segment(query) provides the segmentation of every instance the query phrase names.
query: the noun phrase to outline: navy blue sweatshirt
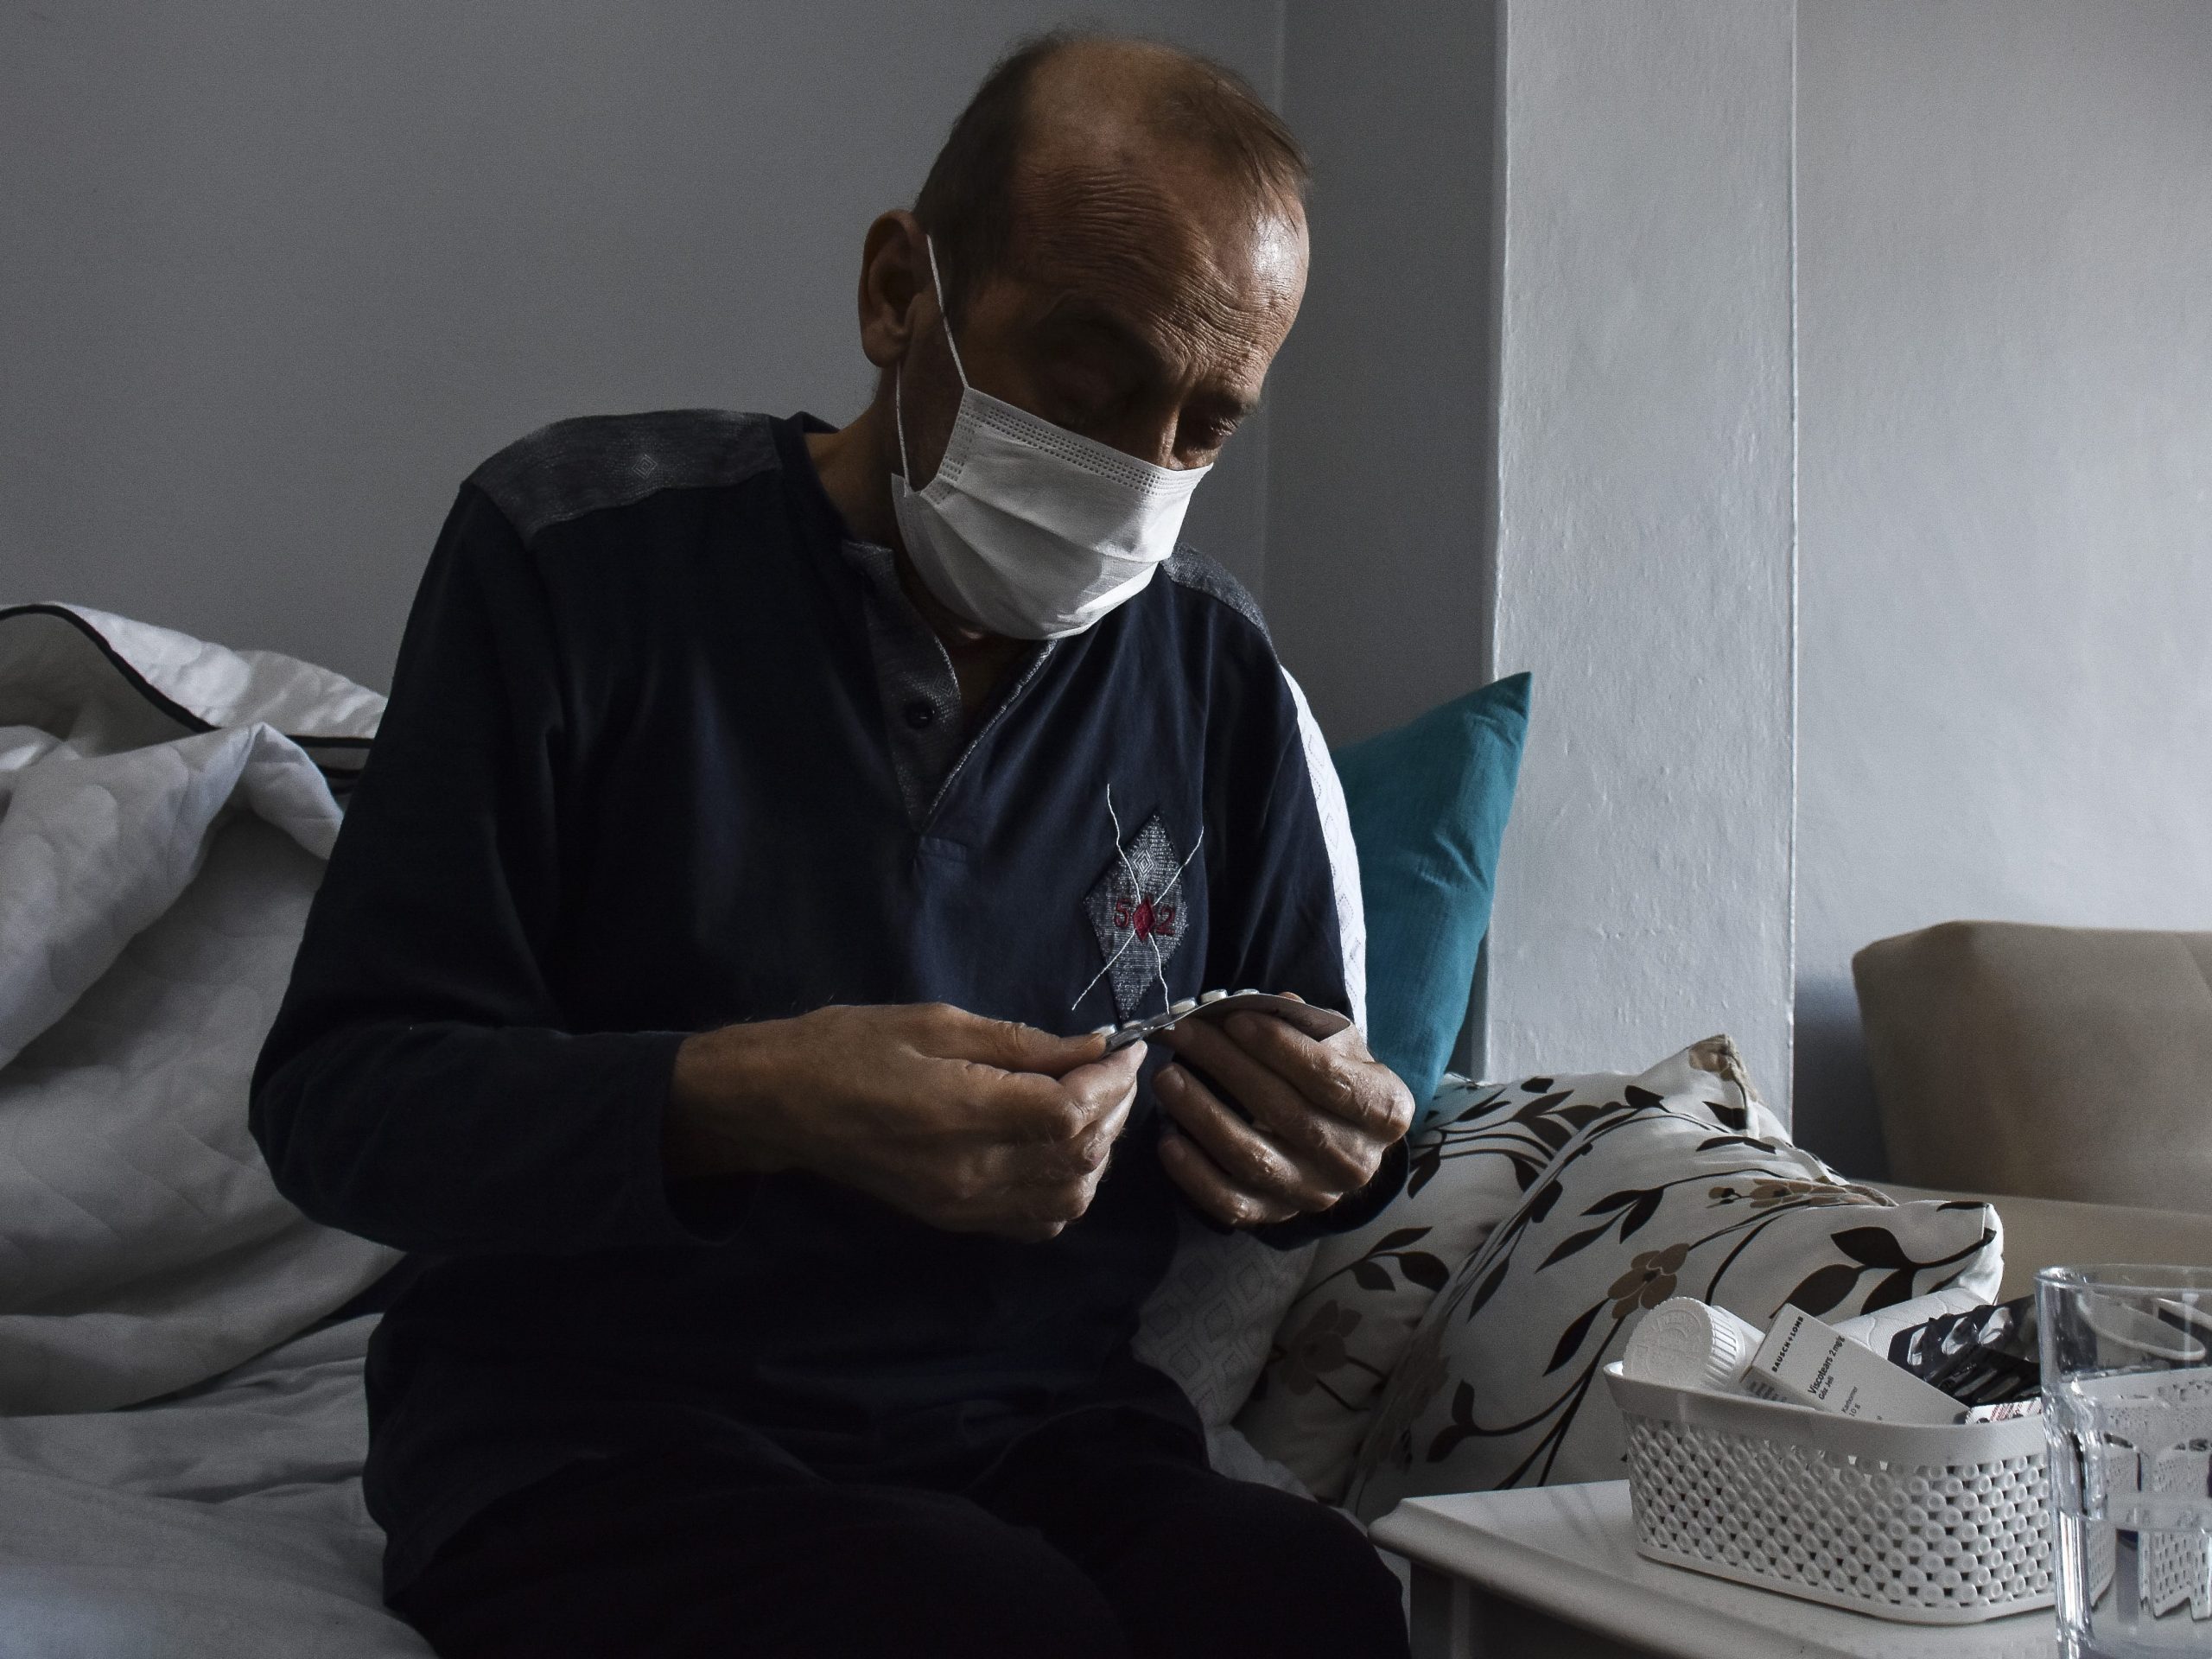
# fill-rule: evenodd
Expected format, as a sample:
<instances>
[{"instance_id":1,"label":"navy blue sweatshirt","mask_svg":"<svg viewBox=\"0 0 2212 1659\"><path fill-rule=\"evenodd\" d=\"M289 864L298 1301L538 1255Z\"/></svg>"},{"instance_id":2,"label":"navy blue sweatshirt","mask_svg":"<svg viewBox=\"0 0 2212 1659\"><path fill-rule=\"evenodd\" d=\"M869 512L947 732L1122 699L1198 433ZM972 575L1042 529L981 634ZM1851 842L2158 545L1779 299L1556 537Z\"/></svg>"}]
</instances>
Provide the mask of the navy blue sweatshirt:
<instances>
[{"instance_id":1,"label":"navy blue sweatshirt","mask_svg":"<svg viewBox=\"0 0 2212 1659\"><path fill-rule=\"evenodd\" d=\"M1176 1387L1129 1357L1137 1310L1170 1260L1180 1198L1159 1165L1148 1082L1089 1213L1046 1243L938 1231L875 1200L804 1173L669 1180L661 1133L675 1050L688 1033L842 1003L939 1001L1055 1031L1080 1031L1213 988L1262 987L1347 1006L1332 878L1294 707L1256 609L1227 574L1189 551L1092 631L1033 649L979 720L964 720L948 658L899 587L890 550L852 538L819 484L803 441L819 422L693 411L560 423L495 455L461 487L410 613L386 716L355 792L253 1083L251 1123L280 1189L312 1217L410 1251L414 1272L372 1341L365 1498L388 1534L387 1590L401 1589L439 1542L490 1500L579 1459L646 1446L727 1444L839 1474L958 1485L1021 1433L1072 1412L1106 1408L1193 1422ZM1262 1231L1280 1244L1371 1216L1402 1179L1402 1147L1370 1186L1323 1217Z\"/></svg>"}]
</instances>

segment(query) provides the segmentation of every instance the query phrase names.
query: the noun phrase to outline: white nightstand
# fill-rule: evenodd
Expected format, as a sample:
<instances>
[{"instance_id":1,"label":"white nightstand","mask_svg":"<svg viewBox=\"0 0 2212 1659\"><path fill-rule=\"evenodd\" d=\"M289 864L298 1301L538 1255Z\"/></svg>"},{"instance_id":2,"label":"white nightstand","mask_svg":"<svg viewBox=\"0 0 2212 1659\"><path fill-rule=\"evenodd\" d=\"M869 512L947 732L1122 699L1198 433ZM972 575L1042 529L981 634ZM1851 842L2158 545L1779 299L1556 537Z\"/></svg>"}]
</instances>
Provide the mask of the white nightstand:
<instances>
[{"instance_id":1,"label":"white nightstand","mask_svg":"<svg viewBox=\"0 0 2212 1659\"><path fill-rule=\"evenodd\" d=\"M1623 1481L1412 1499L1372 1525L1374 1541L1413 1560L1414 1659L1482 1659L1541 1655L1548 1659L1618 1659L1621 1656L1669 1656L1672 1659L2052 1659L2057 1637L2049 1610L1973 1625L1938 1627L1877 1619L1647 1560L1636 1554L1627 1483Z\"/></svg>"}]
</instances>

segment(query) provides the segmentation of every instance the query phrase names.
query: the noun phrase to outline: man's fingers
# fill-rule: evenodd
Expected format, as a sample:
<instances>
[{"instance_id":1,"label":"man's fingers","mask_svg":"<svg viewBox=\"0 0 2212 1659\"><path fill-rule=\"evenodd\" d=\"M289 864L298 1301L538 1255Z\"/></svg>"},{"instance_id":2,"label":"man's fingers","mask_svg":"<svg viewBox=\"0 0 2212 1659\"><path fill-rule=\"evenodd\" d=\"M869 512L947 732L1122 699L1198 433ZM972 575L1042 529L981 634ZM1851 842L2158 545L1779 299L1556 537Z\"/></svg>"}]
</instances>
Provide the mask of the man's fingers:
<instances>
[{"instance_id":1,"label":"man's fingers","mask_svg":"<svg viewBox=\"0 0 2212 1659\"><path fill-rule=\"evenodd\" d=\"M1384 1084L1380 1067L1337 1043L1316 1041L1282 1021L1266 1014L1237 1014L1218 1027L1194 1020L1166 1034L1172 1047L1208 1070L1257 1116L1266 1078L1272 1077L1299 1099L1363 1135L1388 1141L1402 1132L1393 1091Z\"/></svg>"},{"instance_id":2,"label":"man's fingers","mask_svg":"<svg viewBox=\"0 0 2212 1659\"><path fill-rule=\"evenodd\" d=\"M1373 1065L1332 1042L1318 1042L1281 1020L1262 1015L1243 1015L1227 1021L1226 1035L1233 1045L1253 1061L1289 1081L1304 1098L1365 1134L1393 1139L1398 1129L1391 1122L1387 1101L1368 1085Z\"/></svg>"},{"instance_id":3,"label":"man's fingers","mask_svg":"<svg viewBox=\"0 0 2212 1659\"><path fill-rule=\"evenodd\" d=\"M1009 1179L1026 1182L1088 1181L1095 1185L1127 1123L1135 1094L1134 1081L1087 1122L1087 1125L1071 1136L1026 1142L1006 1147Z\"/></svg>"},{"instance_id":4,"label":"man's fingers","mask_svg":"<svg viewBox=\"0 0 2212 1659\"><path fill-rule=\"evenodd\" d=\"M1340 1192L1359 1185L1371 1171L1376 1149L1372 1137L1325 1107L1314 1104L1301 1090L1271 1068L1260 1064L1224 1033L1195 1033L1188 1043L1176 1045L1179 1056L1203 1067L1272 1139L1303 1161L1333 1178Z\"/></svg>"},{"instance_id":5,"label":"man's fingers","mask_svg":"<svg viewBox=\"0 0 2212 1659\"><path fill-rule=\"evenodd\" d=\"M1058 1086L1090 1110L1103 1110L1124 1096L1133 1089L1147 1053L1143 1044L1131 1044L1121 1050L1073 1068L1059 1077Z\"/></svg>"},{"instance_id":6,"label":"man's fingers","mask_svg":"<svg viewBox=\"0 0 2212 1659\"><path fill-rule=\"evenodd\" d=\"M1136 1095L1134 1076L1128 1085L1093 1122L1089 1129L1077 1138L1073 1145L1079 1162L1088 1169L1103 1166L1126 1125Z\"/></svg>"},{"instance_id":7,"label":"man's fingers","mask_svg":"<svg viewBox=\"0 0 2212 1659\"><path fill-rule=\"evenodd\" d=\"M1009 1071L1035 1073L1058 1078L1078 1066L1097 1060L1104 1052L1105 1039L1098 1034L1064 1037L1020 1022L990 1019L948 1005L928 1005L920 1011L927 1025L926 1050L942 1058L969 1061Z\"/></svg>"},{"instance_id":8,"label":"man's fingers","mask_svg":"<svg viewBox=\"0 0 2212 1659\"><path fill-rule=\"evenodd\" d=\"M1065 1223L1042 1224L1022 1222L1001 1222L970 1230L983 1231L1019 1243L1042 1243L1056 1236L1065 1230Z\"/></svg>"},{"instance_id":9,"label":"man's fingers","mask_svg":"<svg viewBox=\"0 0 2212 1659\"><path fill-rule=\"evenodd\" d=\"M1161 1161L1171 1179L1199 1209L1231 1225L1251 1226L1291 1218L1299 1212L1287 1202L1268 1198L1237 1187L1210 1158L1185 1135L1172 1130L1162 1134L1159 1145Z\"/></svg>"},{"instance_id":10,"label":"man's fingers","mask_svg":"<svg viewBox=\"0 0 2212 1659\"><path fill-rule=\"evenodd\" d=\"M1133 1047L1077 1067L1058 1079L1033 1072L1008 1072L979 1061L949 1061L947 1087L966 1103L965 1121L972 1130L998 1142L1070 1142L1084 1135L1131 1092L1142 1057L1141 1048Z\"/></svg>"},{"instance_id":11,"label":"man's fingers","mask_svg":"<svg viewBox=\"0 0 2212 1659\"><path fill-rule=\"evenodd\" d=\"M1222 1103L1205 1086L1179 1065L1160 1072L1154 1087L1166 1111L1236 1187L1263 1199L1287 1204L1298 1211L1327 1209L1345 1188L1332 1190L1300 1160Z\"/></svg>"}]
</instances>

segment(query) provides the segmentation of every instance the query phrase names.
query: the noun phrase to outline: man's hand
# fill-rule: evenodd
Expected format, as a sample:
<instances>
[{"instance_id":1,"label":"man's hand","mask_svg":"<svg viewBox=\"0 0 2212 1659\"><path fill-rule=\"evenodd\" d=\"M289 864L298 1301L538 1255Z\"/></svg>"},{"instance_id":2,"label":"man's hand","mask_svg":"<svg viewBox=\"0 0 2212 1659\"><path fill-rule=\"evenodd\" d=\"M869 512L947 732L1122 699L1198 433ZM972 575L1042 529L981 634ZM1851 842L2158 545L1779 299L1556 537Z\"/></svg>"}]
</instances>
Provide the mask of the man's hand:
<instances>
[{"instance_id":1,"label":"man's hand","mask_svg":"<svg viewBox=\"0 0 2212 1659\"><path fill-rule=\"evenodd\" d=\"M1189 1019L1158 1038L1181 1059L1204 1071L1247 1115L1241 1116L1181 1065L1169 1065L1154 1079L1155 1094L1183 1133L1163 1132L1160 1154L1171 1178L1200 1209L1233 1225L1264 1224L1325 1210L1371 1179L1389 1147L1406 1134L1414 1107L1404 1083L1374 1058L1355 1030L1318 1042L1271 1015L1240 1013L1224 1021Z\"/></svg>"},{"instance_id":2,"label":"man's hand","mask_svg":"<svg viewBox=\"0 0 2212 1659\"><path fill-rule=\"evenodd\" d=\"M664 1135L671 1175L800 1168L872 1195L938 1228L1040 1241L1085 1213L1133 1102L1141 1045L1106 1057L1103 1037L1063 1038L1015 1023L989 1020L944 1005L832 1006L793 1019L737 1025L689 1038L678 1051Z\"/></svg>"}]
</instances>

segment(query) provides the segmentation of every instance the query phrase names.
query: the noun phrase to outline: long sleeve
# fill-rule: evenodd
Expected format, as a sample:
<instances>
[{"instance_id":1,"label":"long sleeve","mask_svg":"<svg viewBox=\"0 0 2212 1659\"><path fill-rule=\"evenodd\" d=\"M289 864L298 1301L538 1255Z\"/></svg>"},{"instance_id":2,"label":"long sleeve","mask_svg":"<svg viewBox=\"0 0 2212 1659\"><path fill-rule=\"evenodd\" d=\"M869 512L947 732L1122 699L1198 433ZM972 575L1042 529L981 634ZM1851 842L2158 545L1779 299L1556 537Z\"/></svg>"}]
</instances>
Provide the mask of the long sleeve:
<instances>
[{"instance_id":1,"label":"long sleeve","mask_svg":"<svg viewBox=\"0 0 2212 1659\"><path fill-rule=\"evenodd\" d=\"M1209 982L1227 986L1291 991L1350 1014L1351 1008L1331 865L1306 752L1293 721L1261 795L1266 805L1240 837L1242 874L1232 885L1236 897L1220 920L1226 925L1216 945L1223 964ZM1285 1249L1364 1224L1398 1193L1407 1175L1408 1153L1402 1138L1389 1148L1375 1177L1325 1212L1253 1229L1255 1237Z\"/></svg>"},{"instance_id":2,"label":"long sleeve","mask_svg":"<svg viewBox=\"0 0 2212 1659\"><path fill-rule=\"evenodd\" d=\"M613 1247L714 1241L718 1230L671 1192L663 1170L662 1122L680 1032L568 1032L545 965L561 921L563 789L575 772L574 721L546 598L516 533L487 496L466 486L447 521L411 610L385 716L308 923L286 997L256 1068L250 1124L280 1190L311 1217L397 1247L442 1254L570 1252ZM742 1200L734 1182L717 1199Z\"/></svg>"}]
</instances>

